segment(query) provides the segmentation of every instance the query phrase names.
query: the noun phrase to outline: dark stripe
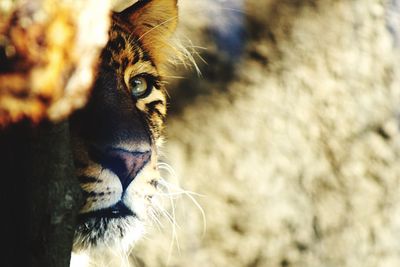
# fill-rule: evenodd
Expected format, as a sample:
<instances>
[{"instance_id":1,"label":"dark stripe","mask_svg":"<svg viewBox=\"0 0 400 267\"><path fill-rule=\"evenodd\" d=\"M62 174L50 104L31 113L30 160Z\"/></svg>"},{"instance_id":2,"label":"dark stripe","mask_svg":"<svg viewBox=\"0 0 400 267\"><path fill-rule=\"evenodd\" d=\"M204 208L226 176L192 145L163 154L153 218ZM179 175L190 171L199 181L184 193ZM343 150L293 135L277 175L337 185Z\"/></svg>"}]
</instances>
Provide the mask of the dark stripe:
<instances>
[{"instance_id":1,"label":"dark stripe","mask_svg":"<svg viewBox=\"0 0 400 267\"><path fill-rule=\"evenodd\" d=\"M134 64L138 62L139 60L139 50L136 44L135 46L134 44L133 49L134 49L133 54L133 60L132 64Z\"/></svg>"},{"instance_id":2,"label":"dark stripe","mask_svg":"<svg viewBox=\"0 0 400 267\"><path fill-rule=\"evenodd\" d=\"M118 62L114 61L111 63L111 67L116 70L120 68L120 66L121 66Z\"/></svg>"},{"instance_id":3,"label":"dark stripe","mask_svg":"<svg viewBox=\"0 0 400 267\"><path fill-rule=\"evenodd\" d=\"M104 218L122 218L130 216L136 216L136 214L131 210L122 202L121 201L108 208L102 209L81 214L78 215L78 221L81 222L85 222L90 219L97 218L97 219Z\"/></svg>"},{"instance_id":4,"label":"dark stripe","mask_svg":"<svg viewBox=\"0 0 400 267\"><path fill-rule=\"evenodd\" d=\"M123 58L122 61L122 68L125 69L127 68L129 62L128 58Z\"/></svg>"},{"instance_id":5,"label":"dark stripe","mask_svg":"<svg viewBox=\"0 0 400 267\"><path fill-rule=\"evenodd\" d=\"M109 47L114 50L117 51L125 49L126 45L125 40L121 35L117 35L117 37L109 42Z\"/></svg>"},{"instance_id":6,"label":"dark stripe","mask_svg":"<svg viewBox=\"0 0 400 267\"><path fill-rule=\"evenodd\" d=\"M158 187L159 183L156 179L152 179L150 182L150 185L154 186L156 189Z\"/></svg>"},{"instance_id":7,"label":"dark stripe","mask_svg":"<svg viewBox=\"0 0 400 267\"><path fill-rule=\"evenodd\" d=\"M148 51L145 50L143 45L141 41L136 38L130 38L128 40L132 48L132 52L134 56L134 58L132 64L134 64L138 62L140 60L145 62L149 62L153 67L156 67L155 64Z\"/></svg>"},{"instance_id":8,"label":"dark stripe","mask_svg":"<svg viewBox=\"0 0 400 267\"><path fill-rule=\"evenodd\" d=\"M161 90L161 85L162 87L161 82L161 78L158 76L154 76L154 83L153 85L155 89L160 90Z\"/></svg>"},{"instance_id":9,"label":"dark stripe","mask_svg":"<svg viewBox=\"0 0 400 267\"><path fill-rule=\"evenodd\" d=\"M94 177L83 175L81 176L79 176L78 179L81 183L98 183L102 181Z\"/></svg>"},{"instance_id":10,"label":"dark stripe","mask_svg":"<svg viewBox=\"0 0 400 267\"><path fill-rule=\"evenodd\" d=\"M145 62L149 62L154 68L156 68L155 64L150 54L147 50L145 50L143 45L140 40L136 40L136 46L141 48L142 55L141 56L141 60Z\"/></svg>"},{"instance_id":11,"label":"dark stripe","mask_svg":"<svg viewBox=\"0 0 400 267\"><path fill-rule=\"evenodd\" d=\"M161 100L156 100L150 103L147 103L146 106L148 109L151 109L156 108L154 107L160 104L163 104L163 101Z\"/></svg>"},{"instance_id":12,"label":"dark stripe","mask_svg":"<svg viewBox=\"0 0 400 267\"><path fill-rule=\"evenodd\" d=\"M114 32L112 31L119 32L124 32L124 27L123 29L120 25L116 24L113 24L111 28L110 27L110 32Z\"/></svg>"},{"instance_id":13,"label":"dark stripe","mask_svg":"<svg viewBox=\"0 0 400 267\"><path fill-rule=\"evenodd\" d=\"M110 50L106 49L105 48L102 52L101 56L100 57L105 64L107 65L111 63L112 58L112 54Z\"/></svg>"},{"instance_id":14,"label":"dark stripe","mask_svg":"<svg viewBox=\"0 0 400 267\"><path fill-rule=\"evenodd\" d=\"M162 124L153 120L149 120L149 125L152 130L153 134L156 138L161 134L161 129L162 131L161 126ZM165 118L161 117L162 123L164 123L164 119Z\"/></svg>"},{"instance_id":15,"label":"dark stripe","mask_svg":"<svg viewBox=\"0 0 400 267\"><path fill-rule=\"evenodd\" d=\"M165 115L160 112L157 108L156 106L160 104L163 104L163 101L159 100L155 100L157 101L154 101L150 103L146 104L146 107L149 114L154 113L154 112L158 114L159 116L164 117Z\"/></svg>"},{"instance_id":16,"label":"dark stripe","mask_svg":"<svg viewBox=\"0 0 400 267\"><path fill-rule=\"evenodd\" d=\"M96 192L90 191L90 192L83 190L83 194L86 198L90 197L103 196L106 194L103 192Z\"/></svg>"},{"instance_id":17,"label":"dark stripe","mask_svg":"<svg viewBox=\"0 0 400 267\"><path fill-rule=\"evenodd\" d=\"M155 66L155 64L150 56L150 55L147 51L143 50L142 51L142 55L141 60L145 62L149 62L154 68Z\"/></svg>"},{"instance_id":18,"label":"dark stripe","mask_svg":"<svg viewBox=\"0 0 400 267\"><path fill-rule=\"evenodd\" d=\"M155 109L149 111L150 114L156 113L160 118L161 116L161 118L163 121L164 123L164 119L165 115L160 112L157 108L153 108Z\"/></svg>"}]
</instances>

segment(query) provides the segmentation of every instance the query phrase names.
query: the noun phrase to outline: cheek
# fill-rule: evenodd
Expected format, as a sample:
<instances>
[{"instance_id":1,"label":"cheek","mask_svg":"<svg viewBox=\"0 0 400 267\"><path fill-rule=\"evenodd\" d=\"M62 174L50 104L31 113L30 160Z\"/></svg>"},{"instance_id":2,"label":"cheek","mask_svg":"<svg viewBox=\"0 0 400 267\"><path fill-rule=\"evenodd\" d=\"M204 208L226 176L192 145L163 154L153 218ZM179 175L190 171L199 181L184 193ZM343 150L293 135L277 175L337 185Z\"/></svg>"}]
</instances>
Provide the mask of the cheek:
<instances>
[{"instance_id":1,"label":"cheek","mask_svg":"<svg viewBox=\"0 0 400 267\"><path fill-rule=\"evenodd\" d=\"M110 206L117 202L122 194L122 187L118 179L115 174L108 170L103 168L99 174L96 178L99 182L87 183L81 183L81 187L83 191L87 193L86 200L84 205L81 209L81 212L87 212L93 210L97 210L109 207ZM85 173L88 174L88 172Z\"/></svg>"},{"instance_id":2,"label":"cheek","mask_svg":"<svg viewBox=\"0 0 400 267\"><path fill-rule=\"evenodd\" d=\"M159 89L153 88L152 92L146 97L142 99L139 99L136 104L136 107L140 110L147 113L148 111L148 106L152 103L160 101L163 103L157 105L157 108L161 114L165 116L166 112L166 107L165 102L166 104L166 98L163 92Z\"/></svg>"},{"instance_id":3,"label":"cheek","mask_svg":"<svg viewBox=\"0 0 400 267\"><path fill-rule=\"evenodd\" d=\"M154 163L148 164L135 179L127 189L127 194L124 195L123 201L137 214L140 219L146 219L148 214L149 206L151 206L151 198L155 195L157 191L154 185L153 180L159 180L159 172L155 168L155 160Z\"/></svg>"},{"instance_id":4,"label":"cheek","mask_svg":"<svg viewBox=\"0 0 400 267\"><path fill-rule=\"evenodd\" d=\"M166 109L166 98L163 91L158 89L153 89L151 94L145 98L138 100L136 104L136 107L145 114L146 118L148 122L149 129L151 130L154 140L160 139L164 127L164 123L166 115L167 110Z\"/></svg>"}]
</instances>

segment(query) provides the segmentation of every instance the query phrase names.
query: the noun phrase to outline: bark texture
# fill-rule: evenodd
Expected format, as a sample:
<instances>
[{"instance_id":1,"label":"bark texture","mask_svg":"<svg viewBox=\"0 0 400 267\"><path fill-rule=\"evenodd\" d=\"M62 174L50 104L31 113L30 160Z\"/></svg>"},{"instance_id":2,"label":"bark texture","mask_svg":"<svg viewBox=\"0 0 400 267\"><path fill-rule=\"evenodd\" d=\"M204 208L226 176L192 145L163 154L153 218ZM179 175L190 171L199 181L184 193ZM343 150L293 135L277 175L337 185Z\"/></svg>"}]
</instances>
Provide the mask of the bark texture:
<instances>
[{"instance_id":1,"label":"bark texture","mask_svg":"<svg viewBox=\"0 0 400 267\"><path fill-rule=\"evenodd\" d=\"M76 215L81 203L79 184L75 177L72 157L70 149L69 128L66 119L74 110L83 106L89 94L99 54L106 41L109 22L110 1L103 1L100 6L97 1L86 1L64 0L60 1L40 0L1 0L0 5L0 144L1 151L0 161L2 184L0 188L3 207L2 228L5 233L2 237L3 247L2 266L56 266L65 267L69 266Z\"/></svg>"},{"instance_id":2,"label":"bark texture","mask_svg":"<svg viewBox=\"0 0 400 267\"><path fill-rule=\"evenodd\" d=\"M70 113L85 104L88 96L99 54L107 39L109 21L110 1L103 1L100 6L96 0L82 1L64 0L55 2L51 0L3 0L0 7L0 126L4 126L27 118L36 123L44 119L59 121L66 118Z\"/></svg>"},{"instance_id":3,"label":"bark texture","mask_svg":"<svg viewBox=\"0 0 400 267\"><path fill-rule=\"evenodd\" d=\"M0 145L3 152L1 156L2 182L1 193L2 203L7 203L4 207L4 211L7 217L2 226L6 230L2 240L7 243L2 261L2 266L69 266L76 214L81 204L81 192L74 174L74 169L70 147L68 123L64 122L58 125L45 125L35 128L25 124L20 124L9 127L0 133Z\"/></svg>"}]
</instances>

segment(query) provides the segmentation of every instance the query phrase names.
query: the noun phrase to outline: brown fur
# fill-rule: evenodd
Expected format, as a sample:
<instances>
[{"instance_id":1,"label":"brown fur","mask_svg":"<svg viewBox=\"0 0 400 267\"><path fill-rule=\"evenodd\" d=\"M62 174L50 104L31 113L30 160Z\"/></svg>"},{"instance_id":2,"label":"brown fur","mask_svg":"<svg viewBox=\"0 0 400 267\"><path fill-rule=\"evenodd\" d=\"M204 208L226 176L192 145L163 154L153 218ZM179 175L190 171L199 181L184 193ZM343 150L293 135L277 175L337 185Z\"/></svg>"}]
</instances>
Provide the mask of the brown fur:
<instances>
[{"instance_id":1,"label":"brown fur","mask_svg":"<svg viewBox=\"0 0 400 267\"><path fill-rule=\"evenodd\" d=\"M137 37L142 42L144 47L149 51L152 57L157 64L161 64L165 62L166 58L167 50L171 48L169 44L169 38L174 32L176 28L178 20L177 1L175 0L155 0L151 1L143 1L145 4L139 3L125 10L118 15L113 16L114 21L122 27L132 30ZM136 8L140 6L136 12L131 12L131 8Z\"/></svg>"},{"instance_id":2,"label":"brown fur","mask_svg":"<svg viewBox=\"0 0 400 267\"><path fill-rule=\"evenodd\" d=\"M162 133L166 112L166 93L159 68L166 60L163 51L168 48L166 38L172 34L176 24L177 7L175 0L155 0L139 2L121 13L113 13L113 20L109 35L109 42L102 52L99 70L91 99L86 108L74 115L71 121L71 129L77 172L86 200L82 208L76 233L74 247L74 252L96 255L101 251L113 249L122 250L128 249L141 235L151 212L157 191L158 180L160 176L157 168L158 147L162 141ZM124 158L114 158L115 153L121 153L133 155L151 153L150 158L139 171L132 175L132 171L126 169ZM141 97L133 96L131 80L143 76L152 89ZM132 179L125 187L124 179ZM127 208L119 210L121 203Z\"/></svg>"}]
</instances>

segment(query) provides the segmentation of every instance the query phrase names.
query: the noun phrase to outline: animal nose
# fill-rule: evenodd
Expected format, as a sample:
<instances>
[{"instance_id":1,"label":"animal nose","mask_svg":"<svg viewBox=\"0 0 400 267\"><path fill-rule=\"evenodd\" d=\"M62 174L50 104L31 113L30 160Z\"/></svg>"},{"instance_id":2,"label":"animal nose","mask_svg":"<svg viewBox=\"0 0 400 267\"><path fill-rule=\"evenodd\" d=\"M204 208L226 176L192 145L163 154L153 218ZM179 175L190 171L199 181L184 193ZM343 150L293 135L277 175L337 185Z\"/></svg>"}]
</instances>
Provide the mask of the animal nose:
<instances>
[{"instance_id":1,"label":"animal nose","mask_svg":"<svg viewBox=\"0 0 400 267\"><path fill-rule=\"evenodd\" d=\"M104 166L109 169L116 174L119 178L122 185L124 191L134 179L136 176L147 163L150 159L151 155L151 151L140 152L134 151L133 152L120 149L111 149L106 152L106 158L103 162Z\"/></svg>"}]
</instances>

